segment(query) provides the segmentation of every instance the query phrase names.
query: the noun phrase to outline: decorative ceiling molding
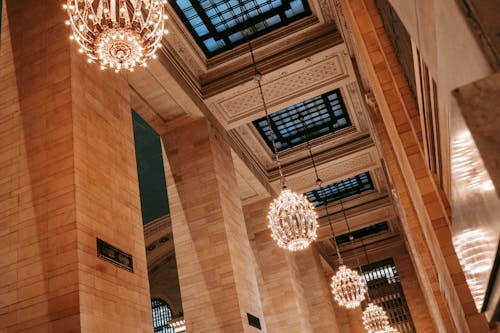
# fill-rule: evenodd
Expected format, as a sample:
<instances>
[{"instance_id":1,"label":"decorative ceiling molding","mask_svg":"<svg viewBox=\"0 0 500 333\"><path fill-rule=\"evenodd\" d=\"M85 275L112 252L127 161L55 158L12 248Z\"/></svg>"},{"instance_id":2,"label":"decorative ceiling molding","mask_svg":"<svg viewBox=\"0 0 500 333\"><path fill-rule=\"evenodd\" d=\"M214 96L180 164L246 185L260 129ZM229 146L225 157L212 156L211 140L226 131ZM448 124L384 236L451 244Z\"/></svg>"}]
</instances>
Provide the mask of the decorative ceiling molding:
<instances>
[{"instance_id":1,"label":"decorative ceiling molding","mask_svg":"<svg viewBox=\"0 0 500 333\"><path fill-rule=\"evenodd\" d=\"M319 175L325 185L350 177L354 176L366 171L372 170L380 166L378 159L378 154L370 138L364 142L355 142L348 147L339 147L345 150L341 154L338 149L333 149L329 151L317 154L315 160ZM283 171L287 179L288 186L298 192L306 192L312 189L316 186L316 179L310 158L307 156L302 160L283 167ZM279 189L279 173L273 169L269 174L269 179L271 186L277 190Z\"/></svg>"},{"instance_id":2,"label":"decorative ceiling molding","mask_svg":"<svg viewBox=\"0 0 500 333\"><path fill-rule=\"evenodd\" d=\"M307 58L283 67L278 71L271 72L263 76L263 91L270 113L340 87L355 79L351 64L344 44L341 44ZM265 115L256 82L250 81L214 96L206 99L209 108L220 122L228 129L233 128L259 118Z\"/></svg>"},{"instance_id":3,"label":"decorative ceiling molding","mask_svg":"<svg viewBox=\"0 0 500 333\"><path fill-rule=\"evenodd\" d=\"M347 218L351 230L356 230L384 221L390 221L396 217L390 198L386 195L384 196L377 193L359 195L361 197L355 200L362 202L354 206L348 201L344 205ZM336 235L346 234L348 231L343 215L339 207L339 203L337 202L329 205L329 209L331 220L335 230ZM323 214L318 220L319 225L318 232L318 240L328 239L331 235L330 228L326 216ZM320 214L325 209L321 206L316 209ZM390 230L395 230L394 228L390 227Z\"/></svg>"},{"instance_id":4,"label":"decorative ceiling molding","mask_svg":"<svg viewBox=\"0 0 500 333\"><path fill-rule=\"evenodd\" d=\"M327 185L347 178L352 177L364 172L374 170L380 166L378 160L377 153L374 147L363 151L354 153L348 156L326 162L317 165L318 173L324 184ZM287 186L296 192L303 193L316 188L316 177L311 164L309 167L303 168L303 171L292 173L288 173L284 170L287 181ZM280 186L279 177L275 177L270 185L278 192Z\"/></svg>"}]
</instances>

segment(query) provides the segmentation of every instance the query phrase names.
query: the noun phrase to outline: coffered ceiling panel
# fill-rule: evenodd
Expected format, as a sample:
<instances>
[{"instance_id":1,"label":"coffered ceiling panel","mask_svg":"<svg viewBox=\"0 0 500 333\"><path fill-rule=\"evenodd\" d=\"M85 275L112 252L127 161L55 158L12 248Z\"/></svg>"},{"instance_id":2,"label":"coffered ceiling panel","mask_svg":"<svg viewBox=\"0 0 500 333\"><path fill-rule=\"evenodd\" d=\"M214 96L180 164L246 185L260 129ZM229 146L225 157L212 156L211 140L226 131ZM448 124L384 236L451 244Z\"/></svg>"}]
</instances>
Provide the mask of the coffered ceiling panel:
<instances>
[{"instance_id":1,"label":"coffered ceiling panel","mask_svg":"<svg viewBox=\"0 0 500 333\"><path fill-rule=\"evenodd\" d=\"M338 88L354 80L353 70L348 57L345 45L341 44L307 58L298 61L290 65L283 67L276 71L264 75L262 80L264 96L270 113ZM265 116L257 84L252 80L241 85L225 91L209 98L206 101L210 109L226 129L233 128Z\"/></svg>"},{"instance_id":2,"label":"coffered ceiling panel","mask_svg":"<svg viewBox=\"0 0 500 333\"><path fill-rule=\"evenodd\" d=\"M318 173L324 184L328 184L350 177L355 176L363 172L376 169L380 166L376 147L372 146L361 151L356 152L345 157L328 161L317 166ZM303 193L316 188L316 176L313 169L310 167L293 174L288 174L287 181L287 186L291 188L296 192ZM275 190L279 190L279 179L272 180L272 185ZM377 183L374 180L374 185Z\"/></svg>"}]
</instances>

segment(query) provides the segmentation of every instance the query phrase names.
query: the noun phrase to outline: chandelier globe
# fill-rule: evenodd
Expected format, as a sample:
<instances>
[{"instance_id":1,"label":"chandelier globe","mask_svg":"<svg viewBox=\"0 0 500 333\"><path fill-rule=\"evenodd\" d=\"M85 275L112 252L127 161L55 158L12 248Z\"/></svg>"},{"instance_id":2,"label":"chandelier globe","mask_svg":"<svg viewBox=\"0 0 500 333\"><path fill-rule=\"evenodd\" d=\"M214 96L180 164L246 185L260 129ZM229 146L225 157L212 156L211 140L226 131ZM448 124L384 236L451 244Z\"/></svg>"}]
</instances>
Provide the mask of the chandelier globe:
<instances>
[{"instance_id":1,"label":"chandelier globe","mask_svg":"<svg viewBox=\"0 0 500 333\"><path fill-rule=\"evenodd\" d=\"M367 290L366 284L358 272L350 269L341 263L336 274L332 277L331 288L334 298L340 306L350 309L358 307L365 298L365 294Z\"/></svg>"},{"instance_id":2,"label":"chandelier globe","mask_svg":"<svg viewBox=\"0 0 500 333\"><path fill-rule=\"evenodd\" d=\"M161 41L164 34L169 33L164 28L164 21L168 18L164 11L164 5L168 2L165 0L68 0L62 7L67 11L68 17L66 24L71 27L72 33L69 39L77 42L80 47L78 52L86 54L89 63L99 63L102 70L112 69L116 72L123 70L133 71L136 66L147 66L147 61L156 58L156 50L161 47Z\"/></svg>"},{"instance_id":3,"label":"chandelier globe","mask_svg":"<svg viewBox=\"0 0 500 333\"><path fill-rule=\"evenodd\" d=\"M318 228L317 217L314 207L304 195L295 193L288 188L284 187L281 191L280 195L270 204L268 216L268 226L272 233L272 237L280 247L293 251L298 251L307 248L317 237L316 233Z\"/></svg>"},{"instance_id":4,"label":"chandelier globe","mask_svg":"<svg viewBox=\"0 0 500 333\"><path fill-rule=\"evenodd\" d=\"M388 317L386 313L383 308L375 304L370 302L363 312L362 317L363 323L368 333L386 333L389 326L389 322Z\"/></svg>"}]
</instances>

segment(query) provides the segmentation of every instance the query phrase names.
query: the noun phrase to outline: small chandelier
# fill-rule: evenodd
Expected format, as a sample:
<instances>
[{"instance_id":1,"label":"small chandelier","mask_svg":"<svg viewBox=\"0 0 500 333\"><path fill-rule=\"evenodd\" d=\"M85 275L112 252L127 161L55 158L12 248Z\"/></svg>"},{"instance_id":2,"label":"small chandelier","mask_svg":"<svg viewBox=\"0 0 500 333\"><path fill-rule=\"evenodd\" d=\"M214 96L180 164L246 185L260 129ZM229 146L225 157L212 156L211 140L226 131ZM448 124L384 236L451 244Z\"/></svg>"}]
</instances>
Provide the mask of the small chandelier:
<instances>
[{"instance_id":1,"label":"small chandelier","mask_svg":"<svg viewBox=\"0 0 500 333\"><path fill-rule=\"evenodd\" d=\"M69 18L66 22L72 29L71 40L75 40L80 46L79 52L87 55L89 63L98 62L103 70L109 68L118 72L123 69L133 71L135 66L147 66L147 61L156 57L155 53L160 46L163 34L168 32L164 28L164 20L167 16L163 13L166 0L67 0L67 4L62 7L67 10Z\"/></svg>"},{"instance_id":2,"label":"small chandelier","mask_svg":"<svg viewBox=\"0 0 500 333\"><path fill-rule=\"evenodd\" d=\"M325 209L332 236L332 241L336 250L339 263L339 269L332 278L331 287L331 291L339 306L351 309L358 307L365 298L365 294L367 293L367 285L357 271L349 269L344 265L336 239L330 215L328 211L328 204L325 199ZM352 240L352 235L350 231L342 201L340 198L340 203L343 215L349 231L349 239ZM321 183L318 177L318 184L321 189Z\"/></svg>"},{"instance_id":3,"label":"small chandelier","mask_svg":"<svg viewBox=\"0 0 500 333\"><path fill-rule=\"evenodd\" d=\"M366 285L364 281L357 271L354 271L348 268L344 265L340 265L338 271L332 278L331 286L334 297L338 304L349 309L357 308L365 298L366 289Z\"/></svg>"},{"instance_id":4,"label":"small chandelier","mask_svg":"<svg viewBox=\"0 0 500 333\"><path fill-rule=\"evenodd\" d=\"M310 243L316 239L317 221L317 217L313 205L301 194L297 194L286 188L281 189L281 195L273 201L270 205L268 216L269 226L272 232L272 237L280 247L293 251L302 250L308 247Z\"/></svg>"},{"instance_id":5,"label":"small chandelier","mask_svg":"<svg viewBox=\"0 0 500 333\"><path fill-rule=\"evenodd\" d=\"M391 332L386 330L389 328L389 321L386 313L383 308L373 303L369 303L363 313L362 317L365 328L369 333L384 333Z\"/></svg>"}]
</instances>

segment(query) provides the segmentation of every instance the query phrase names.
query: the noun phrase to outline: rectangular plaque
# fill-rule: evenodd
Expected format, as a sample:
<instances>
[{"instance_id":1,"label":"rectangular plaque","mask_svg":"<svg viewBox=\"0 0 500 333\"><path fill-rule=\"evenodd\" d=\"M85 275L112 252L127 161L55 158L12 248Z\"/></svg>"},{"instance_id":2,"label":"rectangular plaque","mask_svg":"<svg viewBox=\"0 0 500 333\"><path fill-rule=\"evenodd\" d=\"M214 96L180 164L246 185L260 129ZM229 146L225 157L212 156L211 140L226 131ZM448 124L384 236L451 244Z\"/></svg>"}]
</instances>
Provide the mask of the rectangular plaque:
<instances>
[{"instance_id":1,"label":"rectangular plaque","mask_svg":"<svg viewBox=\"0 0 500 333\"><path fill-rule=\"evenodd\" d=\"M98 257L102 259L110 262L116 265L129 271L133 272L133 260L132 255L125 252L121 250L98 238L96 238L97 242L97 253Z\"/></svg>"},{"instance_id":2,"label":"rectangular plaque","mask_svg":"<svg viewBox=\"0 0 500 333\"><path fill-rule=\"evenodd\" d=\"M256 328L261 329L260 319L259 318L248 313L247 312L248 321L249 325Z\"/></svg>"}]
</instances>

